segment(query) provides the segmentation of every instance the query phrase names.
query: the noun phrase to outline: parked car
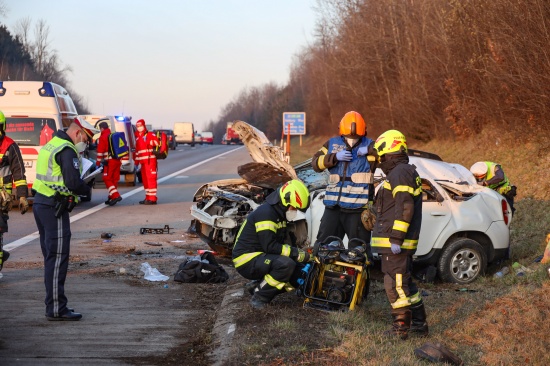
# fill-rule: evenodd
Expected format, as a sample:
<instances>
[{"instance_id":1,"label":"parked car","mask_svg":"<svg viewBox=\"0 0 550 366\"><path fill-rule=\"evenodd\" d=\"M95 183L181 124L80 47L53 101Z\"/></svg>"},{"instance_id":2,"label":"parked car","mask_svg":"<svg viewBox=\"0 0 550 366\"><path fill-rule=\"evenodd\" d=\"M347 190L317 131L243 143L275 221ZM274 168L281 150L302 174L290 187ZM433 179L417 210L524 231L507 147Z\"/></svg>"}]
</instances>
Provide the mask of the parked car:
<instances>
[{"instance_id":1,"label":"parked car","mask_svg":"<svg viewBox=\"0 0 550 366\"><path fill-rule=\"evenodd\" d=\"M156 134L157 130L159 132L163 132L167 135L168 143L168 148L172 150L175 150L178 144L175 138L175 135L173 130L169 129L159 129L154 131Z\"/></svg>"},{"instance_id":2,"label":"parked car","mask_svg":"<svg viewBox=\"0 0 550 366\"><path fill-rule=\"evenodd\" d=\"M477 185L473 175L463 166L442 161L437 155L410 150L410 163L415 165L422 180L423 196L423 210L422 227L417 251L414 256L415 269L433 268L443 281L465 284L470 283L484 273L489 263L508 257L510 242L509 226L512 218L510 209L504 197L488 188ZM248 214L257 208L273 190L285 181L298 177L307 185L311 195L312 202L307 212L299 215L289 228L296 235L298 247L308 247L316 237L324 208L323 201L325 188L328 182L328 173L315 173L311 165L311 159L293 167L285 162L283 151L278 147L272 145L262 132L240 120L234 125L254 161L238 167L238 172L242 179L219 180L204 185L197 190L191 210L192 220L190 230L195 232L214 250L223 255L230 255L238 231ZM375 174L375 182L384 181L384 175L378 168Z\"/></svg>"},{"instance_id":3,"label":"parked car","mask_svg":"<svg viewBox=\"0 0 550 366\"><path fill-rule=\"evenodd\" d=\"M201 133L200 133L196 131L195 130L194 138L195 144L200 144L201 146L203 142L202 141L202 137Z\"/></svg>"},{"instance_id":4,"label":"parked car","mask_svg":"<svg viewBox=\"0 0 550 366\"><path fill-rule=\"evenodd\" d=\"M202 139L202 144L208 144L213 145L214 137L213 139L213 134L214 133L206 131L208 132L203 132L201 133Z\"/></svg>"}]
</instances>

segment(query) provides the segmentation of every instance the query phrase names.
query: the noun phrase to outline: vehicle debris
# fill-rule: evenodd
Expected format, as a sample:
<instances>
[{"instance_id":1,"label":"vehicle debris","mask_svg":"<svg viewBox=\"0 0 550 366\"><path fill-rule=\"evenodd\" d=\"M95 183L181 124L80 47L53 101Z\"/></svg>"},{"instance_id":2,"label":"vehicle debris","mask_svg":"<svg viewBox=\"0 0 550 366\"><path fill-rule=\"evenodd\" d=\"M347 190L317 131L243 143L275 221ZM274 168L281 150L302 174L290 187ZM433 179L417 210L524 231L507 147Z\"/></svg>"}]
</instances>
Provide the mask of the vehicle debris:
<instances>
[{"instance_id":1,"label":"vehicle debris","mask_svg":"<svg viewBox=\"0 0 550 366\"><path fill-rule=\"evenodd\" d=\"M141 271L144 272L144 279L151 281L165 281L169 279L169 276L164 275L160 273L157 269L150 266L148 262L145 262L141 264Z\"/></svg>"},{"instance_id":2,"label":"vehicle debris","mask_svg":"<svg viewBox=\"0 0 550 366\"><path fill-rule=\"evenodd\" d=\"M164 228L140 228L140 234L165 234L163 233L170 234L171 229L173 230L174 228L170 228L169 225L165 225Z\"/></svg>"},{"instance_id":3,"label":"vehicle debris","mask_svg":"<svg viewBox=\"0 0 550 366\"><path fill-rule=\"evenodd\" d=\"M149 245L154 246L161 246L163 245L159 242L145 242L143 243Z\"/></svg>"},{"instance_id":4,"label":"vehicle debris","mask_svg":"<svg viewBox=\"0 0 550 366\"><path fill-rule=\"evenodd\" d=\"M114 235L115 234L109 233L102 233L100 237L103 239L111 239Z\"/></svg>"}]
</instances>

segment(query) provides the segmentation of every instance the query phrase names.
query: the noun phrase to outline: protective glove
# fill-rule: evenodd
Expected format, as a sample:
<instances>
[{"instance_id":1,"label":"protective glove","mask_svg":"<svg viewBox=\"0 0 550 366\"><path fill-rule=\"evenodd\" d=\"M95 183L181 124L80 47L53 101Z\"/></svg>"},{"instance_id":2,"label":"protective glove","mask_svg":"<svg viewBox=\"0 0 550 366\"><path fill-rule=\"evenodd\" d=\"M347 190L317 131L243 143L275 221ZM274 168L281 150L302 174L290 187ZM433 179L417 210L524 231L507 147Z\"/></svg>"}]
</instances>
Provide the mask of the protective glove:
<instances>
[{"instance_id":1,"label":"protective glove","mask_svg":"<svg viewBox=\"0 0 550 366\"><path fill-rule=\"evenodd\" d=\"M301 249L299 249L298 252L298 256L296 260L296 261L301 263L304 262L309 262L310 260L310 256L308 252Z\"/></svg>"},{"instance_id":2,"label":"protective glove","mask_svg":"<svg viewBox=\"0 0 550 366\"><path fill-rule=\"evenodd\" d=\"M20 209L21 214L25 214L28 210L29 206L27 199L24 197L20 197L19 209Z\"/></svg>"},{"instance_id":3,"label":"protective glove","mask_svg":"<svg viewBox=\"0 0 550 366\"><path fill-rule=\"evenodd\" d=\"M401 246L396 244L393 244L392 242L391 246L391 250L393 254L399 254L401 251Z\"/></svg>"},{"instance_id":4,"label":"protective glove","mask_svg":"<svg viewBox=\"0 0 550 366\"><path fill-rule=\"evenodd\" d=\"M344 150L342 150L336 153L336 157L338 161L347 162L351 161L352 159L352 154L350 151Z\"/></svg>"},{"instance_id":5,"label":"protective glove","mask_svg":"<svg viewBox=\"0 0 550 366\"><path fill-rule=\"evenodd\" d=\"M367 155L368 151L368 146L363 146L358 149L358 156L362 156Z\"/></svg>"}]
</instances>

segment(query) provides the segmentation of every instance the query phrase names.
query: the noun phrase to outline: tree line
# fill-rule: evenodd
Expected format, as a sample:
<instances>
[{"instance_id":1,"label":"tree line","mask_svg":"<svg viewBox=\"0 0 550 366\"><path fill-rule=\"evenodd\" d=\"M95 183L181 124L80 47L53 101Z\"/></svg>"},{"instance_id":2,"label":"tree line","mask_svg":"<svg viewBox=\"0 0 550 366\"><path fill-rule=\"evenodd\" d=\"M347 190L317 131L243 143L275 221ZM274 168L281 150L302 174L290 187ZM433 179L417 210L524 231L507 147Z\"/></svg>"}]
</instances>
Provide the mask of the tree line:
<instances>
[{"instance_id":1,"label":"tree line","mask_svg":"<svg viewBox=\"0 0 550 366\"><path fill-rule=\"evenodd\" d=\"M370 137L389 129L399 129L411 138L423 141L473 136L485 128L495 128L518 136L547 138L550 133L546 123L550 101L550 1L543 0L318 0L316 10L318 16L313 42L296 55L291 68L289 82L282 86L270 84L245 89L223 108L218 119L210 122L209 128L222 135L227 120L242 119L261 129L271 138L278 138L282 131L282 113L286 111L306 111L308 134L336 135L339 120L348 110L356 110L366 118Z\"/></svg>"}]
</instances>

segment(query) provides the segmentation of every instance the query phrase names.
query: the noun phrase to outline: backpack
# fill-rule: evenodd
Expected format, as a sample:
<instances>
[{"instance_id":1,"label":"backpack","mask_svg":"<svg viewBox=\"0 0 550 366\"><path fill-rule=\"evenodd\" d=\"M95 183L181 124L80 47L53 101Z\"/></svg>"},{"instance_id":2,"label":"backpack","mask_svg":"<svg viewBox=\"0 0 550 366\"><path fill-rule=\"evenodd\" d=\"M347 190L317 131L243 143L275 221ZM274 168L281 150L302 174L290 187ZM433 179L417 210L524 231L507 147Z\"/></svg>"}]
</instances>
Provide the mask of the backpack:
<instances>
[{"instance_id":1,"label":"backpack","mask_svg":"<svg viewBox=\"0 0 550 366\"><path fill-rule=\"evenodd\" d=\"M156 157L158 159L165 159L168 155L168 139L166 133L157 130L156 135L159 141L159 145L157 146L153 149L153 153Z\"/></svg>"},{"instance_id":2,"label":"backpack","mask_svg":"<svg viewBox=\"0 0 550 366\"><path fill-rule=\"evenodd\" d=\"M179 266L178 270L174 276L174 281L186 283L220 283L228 280L229 276L223 267L217 263L213 254L209 252L205 252L200 257L200 261L198 258L189 260L188 258L182 263Z\"/></svg>"},{"instance_id":3,"label":"backpack","mask_svg":"<svg viewBox=\"0 0 550 366\"><path fill-rule=\"evenodd\" d=\"M128 145L126 141L125 134L122 132L116 132L109 135L109 152L112 158L119 159L129 154L129 149Z\"/></svg>"}]
</instances>

